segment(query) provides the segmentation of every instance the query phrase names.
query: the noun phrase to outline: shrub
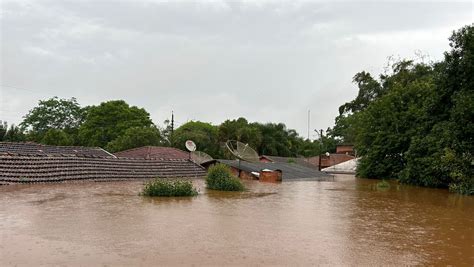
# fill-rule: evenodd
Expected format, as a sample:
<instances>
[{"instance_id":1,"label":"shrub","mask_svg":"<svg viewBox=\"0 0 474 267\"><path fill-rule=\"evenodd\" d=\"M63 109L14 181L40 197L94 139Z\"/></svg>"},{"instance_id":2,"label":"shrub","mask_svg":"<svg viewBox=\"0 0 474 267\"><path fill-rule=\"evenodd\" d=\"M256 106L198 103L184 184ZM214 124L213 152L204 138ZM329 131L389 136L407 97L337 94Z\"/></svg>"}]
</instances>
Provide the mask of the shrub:
<instances>
[{"instance_id":1,"label":"shrub","mask_svg":"<svg viewBox=\"0 0 474 267\"><path fill-rule=\"evenodd\" d=\"M156 196L167 197L188 196L194 196L198 195L197 189L195 189L190 181L176 180L171 181L158 178L145 184L141 195L146 196Z\"/></svg>"},{"instance_id":2,"label":"shrub","mask_svg":"<svg viewBox=\"0 0 474 267\"><path fill-rule=\"evenodd\" d=\"M233 176L230 169L227 165L221 164L217 164L210 167L208 173L206 180L207 187L210 189L224 191L243 191L245 188L239 178Z\"/></svg>"},{"instance_id":3,"label":"shrub","mask_svg":"<svg viewBox=\"0 0 474 267\"><path fill-rule=\"evenodd\" d=\"M385 180L383 180L379 182L376 185L376 187L379 189L387 188L390 188L390 184Z\"/></svg>"}]
</instances>

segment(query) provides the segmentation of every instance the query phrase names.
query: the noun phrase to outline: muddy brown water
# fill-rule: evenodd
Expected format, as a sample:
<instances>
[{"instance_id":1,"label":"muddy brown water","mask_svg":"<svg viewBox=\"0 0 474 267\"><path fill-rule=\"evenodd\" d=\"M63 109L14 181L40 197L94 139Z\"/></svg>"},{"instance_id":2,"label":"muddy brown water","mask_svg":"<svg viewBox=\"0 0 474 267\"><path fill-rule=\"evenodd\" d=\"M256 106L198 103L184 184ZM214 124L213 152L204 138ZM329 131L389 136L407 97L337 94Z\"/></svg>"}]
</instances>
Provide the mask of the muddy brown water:
<instances>
[{"instance_id":1,"label":"muddy brown water","mask_svg":"<svg viewBox=\"0 0 474 267\"><path fill-rule=\"evenodd\" d=\"M474 265L474 197L459 196L442 190L393 185L388 189L376 189L374 181L338 174L333 182L302 181L273 184L246 182L249 191L241 193L221 193L206 190L202 180L193 181L200 190L199 196L191 198L149 198L138 196L143 181L111 182L91 182L60 184L14 185L0 187L0 266L73 265L91 266L102 265L121 266L140 265L357 265Z\"/></svg>"}]
</instances>

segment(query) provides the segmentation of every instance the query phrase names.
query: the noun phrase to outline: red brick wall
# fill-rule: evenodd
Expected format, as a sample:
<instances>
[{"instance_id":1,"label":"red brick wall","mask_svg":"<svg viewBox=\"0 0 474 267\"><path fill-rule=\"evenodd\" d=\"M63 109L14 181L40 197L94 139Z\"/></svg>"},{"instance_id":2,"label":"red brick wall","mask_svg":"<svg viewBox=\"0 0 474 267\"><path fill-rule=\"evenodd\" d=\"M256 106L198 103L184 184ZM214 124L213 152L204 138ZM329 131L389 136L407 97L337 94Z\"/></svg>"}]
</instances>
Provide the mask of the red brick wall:
<instances>
[{"instance_id":1,"label":"red brick wall","mask_svg":"<svg viewBox=\"0 0 474 267\"><path fill-rule=\"evenodd\" d=\"M343 154L330 154L329 158L325 155L322 155L321 162L321 168L324 168L332 166L349 160L354 159L354 156ZM308 162L315 165L315 166L319 166L319 156L315 156L308 159Z\"/></svg>"},{"instance_id":2,"label":"red brick wall","mask_svg":"<svg viewBox=\"0 0 474 267\"><path fill-rule=\"evenodd\" d=\"M233 175L242 179L249 180L255 180L258 178L253 175L252 174L245 171L240 171L240 178L239 175L239 170L237 168L231 167L231 171Z\"/></svg>"},{"instance_id":3,"label":"red brick wall","mask_svg":"<svg viewBox=\"0 0 474 267\"><path fill-rule=\"evenodd\" d=\"M338 145L336 148L336 153L339 154L344 154L349 153L347 154L353 155L354 153L353 146L351 145Z\"/></svg>"}]
</instances>

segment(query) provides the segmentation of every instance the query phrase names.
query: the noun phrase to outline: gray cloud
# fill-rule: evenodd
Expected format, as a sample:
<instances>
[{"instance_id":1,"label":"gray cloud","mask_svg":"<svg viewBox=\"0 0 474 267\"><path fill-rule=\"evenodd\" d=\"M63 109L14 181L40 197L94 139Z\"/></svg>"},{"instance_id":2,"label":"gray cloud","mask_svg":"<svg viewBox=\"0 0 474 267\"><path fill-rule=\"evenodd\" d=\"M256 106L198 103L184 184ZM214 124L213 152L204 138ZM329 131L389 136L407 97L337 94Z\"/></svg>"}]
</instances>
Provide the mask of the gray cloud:
<instances>
[{"instance_id":1,"label":"gray cloud","mask_svg":"<svg viewBox=\"0 0 474 267\"><path fill-rule=\"evenodd\" d=\"M448 49L448 37L451 31L473 21L471 2L294 2L251 2L221 1L203 2L105 1L3 1L1 17L1 66L0 119L16 122L41 99L57 95L61 97L76 96L82 105L94 104L111 99L124 99L134 105L145 107L151 114L154 121L159 124L174 110L178 121L197 120L219 123L228 118L246 117L252 121L269 122L283 122L306 137L306 115L309 108L312 112L311 128L325 128L332 125L339 106L354 97L358 90L351 84L351 77L358 71L367 70L376 74L382 71L388 56L412 57L417 50L430 55L433 60L441 59L443 51Z\"/></svg>"}]
</instances>

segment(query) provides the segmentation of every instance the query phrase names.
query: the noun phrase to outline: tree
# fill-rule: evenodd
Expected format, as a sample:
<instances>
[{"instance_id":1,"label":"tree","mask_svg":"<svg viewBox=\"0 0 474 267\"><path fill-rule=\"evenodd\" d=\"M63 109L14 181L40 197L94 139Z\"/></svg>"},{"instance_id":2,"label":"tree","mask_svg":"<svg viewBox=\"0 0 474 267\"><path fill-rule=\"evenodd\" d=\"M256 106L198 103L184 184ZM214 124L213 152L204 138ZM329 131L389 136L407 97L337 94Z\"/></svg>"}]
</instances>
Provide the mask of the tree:
<instances>
[{"instance_id":1,"label":"tree","mask_svg":"<svg viewBox=\"0 0 474 267\"><path fill-rule=\"evenodd\" d=\"M47 100L41 100L37 106L30 110L28 114L24 116L24 119L20 125L22 127L26 128L29 132L30 139L40 142L46 132L51 129L63 130L68 134L75 134L86 116L86 110L80 106L75 98L67 99L59 99L58 97L54 97Z\"/></svg>"},{"instance_id":2,"label":"tree","mask_svg":"<svg viewBox=\"0 0 474 267\"><path fill-rule=\"evenodd\" d=\"M436 90L427 103L425 113L431 120L427 131L417 136L412 143L407 153L407 166L401 181L417 184L444 187L449 186L450 190L466 194L474 194L474 160L473 156L474 146L473 138L474 134L474 77L474 23L454 32L450 38L451 51L445 52L444 61L436 64Z\"/></svg>"},{"instance_id":3,"label":"tree","mask_svg":"<svg viewBox=\"0 0 474 267\"><path fill-rule=\"evenodd\" d=\"M88 108L87 117L79 129L79 136L80 140L83 145L92 146L105 147L110 142L123 135L127 129L134 127L152 127L153 125L149 114L145 109L134 106L129 106L124 100L115 100L113 101L104 102L97 106L92 106Z\"/></svg>"},{"instance_id":4,"label":"tree","mask_svg":"<svg viewBox=\"0 0 474 267\"><path fill-rule=\"evenodd\" d=\"M106 147L108 151L113 152L122 151L128 149L144 146L158 146L162 145L163 140L161 136L160 131L156 127L152 126L150 127L132 127L127 129L124 134L118 137L112 141L108 143Z\"/></svg>"},{"instance_id":5,"label":"tree","mask_svg":"<svg viewBox=\"0 0 474 267\"><path fill-rule=\"evenodd\" d=\"M448 187L453 191L468 194L474 194L474 159L472 154L474 150L473 138L474 134L474 61L474 25L469 25L453 33L450 39L451 51L446 52L444 60L435 64L416 63L411 60L403 60L392 64L392 73L380 75L380 81L375 81L364 73L355 76L367 81L358 84L359 94L356 99L341 106L339 115L336 119L336 126L330 131L331 135L346 140L354 140L360 159L357 170L357 176L369 178L395 178L404 183L433 187Z\"/></svg>"},{"instance_id":6,"label":"tree","mask_svg":"<svg viewBox=\"0 0 474 267\"><path fill-rule=\"evenodd\" d=\"M185 150L185 143L187 140L191 140L195 142L198 150L206 153L215 158L220 158L223 154L218 139L218 127L210 124L198 121L191 121L182 125L174 131L172 138L172 146L178 148Z\"/></svg>"},{"instance_id":7,"label":"tree","mask_svg":"<svg viewBox=\"0 0 474 267\"><path fill-rule=\"evenodd\" d=\"M74 141L72 136L68 134L63 130L55 129L49 129L44 135L41 141L42 144L50 145L65 146L69 146L74 144Z\"/></svg>"},{"instance_id":8,"label":"tree","mask_svg":"<svg viewBox=\"0 0 474 267\"><path fill-rule=\"evenodd\" d=\"M0 119L0 141L3 141L6 133L7 133L8 129L8 125L6 121L1 121Z\"/></svg>"},{"instance_id":9,"label":"tree","mask_svg":"<svg viewBox=\"0 0 474 267\"><path fill-rule=\"evenodd\" d=\"M3 141L12 142L22 142L26 140L26 137L22 129L19 127L12 124L3 137ZM7 125L5 124L4 124L5 126Z\"/></svg>"},{"instance_id":10,"label":"tree","mask_svg":"<svg viewBox=\"0 0 474 267\"><path fill-rule=\"evenodd\" d=\"M227 120L219 126L218 130L219 142L224 143L228 140L234 140L249 144L251 147L256 148L261 145L262 137L258 124L249 124L247 120L241 117L236 120Z\"/></svg>"}]
</instances>

